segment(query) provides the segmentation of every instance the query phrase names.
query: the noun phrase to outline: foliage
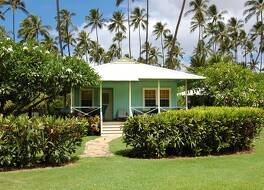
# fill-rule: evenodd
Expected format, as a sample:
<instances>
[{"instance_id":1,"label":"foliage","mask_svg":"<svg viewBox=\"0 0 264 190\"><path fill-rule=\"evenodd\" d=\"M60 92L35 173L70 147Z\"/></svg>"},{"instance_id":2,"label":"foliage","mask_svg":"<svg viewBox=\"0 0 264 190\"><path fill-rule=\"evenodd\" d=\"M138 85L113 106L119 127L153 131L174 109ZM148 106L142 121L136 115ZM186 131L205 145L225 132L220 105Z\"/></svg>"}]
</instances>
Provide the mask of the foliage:
<instances>
[{"instance_id":1,"label":"foliage","mask_svg":"<svg viewBox=\"0 0 264 190\"><path fill-rule=\"evenodd\" d=\"M57 118L49 116L45 117L34 117L30 119L26 116L21 116L17 117L11 116L6 117L0 116L0 167L31 167L40 164L61 164L71 159L70 155L75 152L77 146L80 146L82 138L84 134L84 130L87 123L83 120L79 120L76 118Z\"/></svg>"},{"instance_id":2,"label":"foliage","mask_svg":"<svg viewBox=\"0 0 264 190\"><path fill-rule=\"evenodd\" d=\"M200 74L201 74L207 78L199 83L199 87L204 89L204 94L214 97L215 101L214 104L220 106L258 106L262 104L264 99L263 84L262 80L259 78L263 75L259 75L258 78L255 73L248 69L246 69L242 66L231 63L222 63L222 62L210 66L204 69L204 68L200 70Z\"/></svg>"},{"instance_id":3,"label":"foliage","mask_svg":"<svg viewBox=\"0 0 264 190\"><path fill-rule=\"evenodd\" d=\"M145 157L157 157L159 158L171 155L184 156L191 156L214 155L224 154L250 150L254 139L259 133L261 128L264 124L263 110L255 108L221 108L214 107L210 108L202 107L184 111L175 111L154 115L146 115L129 118L124 127L124 142L128 145L133 147L136 156Z\"/></svg>"},{"instance_id":4,"label":"foliage","mask_svg":"<svg viewBox=\"0 0 264 190\"><path fill-rule=\"evenodd\" d=\"M85 87L99 84L99 76L83 61L73 57L62 58L54 54L47 51L43 47L32 42L21 44L17 44L11 40L7 39L1 39L0 42L0 113L10 114L8 113L18 114L26 112L35 107L42 102L48 100L52 100L59 95L64 95L70 92L72 87ZM8 101L14 103L8 110L5 107Z\"/></svg>"}]
</instances>

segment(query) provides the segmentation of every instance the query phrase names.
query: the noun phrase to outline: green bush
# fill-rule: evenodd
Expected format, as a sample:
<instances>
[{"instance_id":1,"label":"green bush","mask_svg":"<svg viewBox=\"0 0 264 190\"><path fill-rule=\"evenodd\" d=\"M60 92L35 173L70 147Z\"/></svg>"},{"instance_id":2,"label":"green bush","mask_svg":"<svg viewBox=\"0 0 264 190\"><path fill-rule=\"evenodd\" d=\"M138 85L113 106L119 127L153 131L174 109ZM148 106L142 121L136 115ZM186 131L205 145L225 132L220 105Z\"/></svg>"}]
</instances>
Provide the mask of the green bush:
<instances>
[{"instance_id":1,"label":"green bush","mask_svg":"<svg viewBox=\"0 0 264 190\"><path fill-rule=\"evenodd\" d=\"M81 144L81 142L87 122L74 118L57 118L49 116L45 117L34 117L30 119L26 116L13 117L15 116L4 117L0 116L0 167L30 167L41 164L61 164L71 159L70 155L75 152L76 148Z\"/></svg>"},{"instance_id":2,"label":"green bush","mask_svg":"<svg viewBox=\"0 0 264 190\"><path fill-rule=\"evenodd\" d=\"M240 151L246 151L252 148L253 140L259 133L261 128L264 124L264 111L256 108L249 108L203 107L202 107L189 110L175 111L153 115L143 115L128 119L124 126L123 131L124 134L123 139L126 144L133 147L134 156L145 157L164 157L173 155L180 156L192 156L215 155L234 153Z\"/></svg>"}]
</instances>

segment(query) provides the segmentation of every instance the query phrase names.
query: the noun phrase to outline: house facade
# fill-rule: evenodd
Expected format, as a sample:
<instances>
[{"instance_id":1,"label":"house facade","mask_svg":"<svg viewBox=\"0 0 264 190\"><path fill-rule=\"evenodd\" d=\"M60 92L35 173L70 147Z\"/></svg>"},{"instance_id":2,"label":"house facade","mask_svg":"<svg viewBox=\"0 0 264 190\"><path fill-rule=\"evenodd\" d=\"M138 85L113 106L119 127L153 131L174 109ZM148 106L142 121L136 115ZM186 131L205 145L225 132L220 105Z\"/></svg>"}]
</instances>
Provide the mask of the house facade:
<instances>
[{"instance_id":1,"label":"house facade","mask_svg":"<svg viewBox=\"0 0 264 190\"><path fill-rule=\"evenodd\" d=\"M101 78L101 85L99 86L87 88L76 88L72 89L72 93L71 110L74 112L79 112L86 115L100 115L102 122L105 121L122 120L127 118L127 117L145 113L158 113L169 110L176 109L188 109L187 103L184 107L178 105L177 102L178 84L184 82L186 91L188 80L197 80L204 79L204 77L182 72L159 67L143 64L127 59L122 59L112 63L94 66L94 68ZM187 101L187 95L186 97L186 103Z\"/></svg>"}]
</instances>

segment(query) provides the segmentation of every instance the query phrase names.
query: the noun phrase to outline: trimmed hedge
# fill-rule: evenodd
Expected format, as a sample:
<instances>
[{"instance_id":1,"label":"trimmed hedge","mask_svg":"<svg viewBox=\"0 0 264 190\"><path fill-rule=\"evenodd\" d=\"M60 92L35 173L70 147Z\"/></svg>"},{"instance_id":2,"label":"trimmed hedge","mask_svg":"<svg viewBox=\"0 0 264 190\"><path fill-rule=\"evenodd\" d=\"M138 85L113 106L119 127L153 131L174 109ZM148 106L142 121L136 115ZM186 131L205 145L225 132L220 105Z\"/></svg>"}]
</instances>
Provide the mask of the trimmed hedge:
<instances>
[{"instance_id":1,"label":"trimmed hedge","mask_svg":"<svg viewBox=\"0 0 264 190\"><path fill-rule=\"evenodd\" d=\"M124 126L123 131L124 135L123 138L125 143L133 148L134 156L159 158L173 155L178 156L192 156L215 155L226 154L251 150L254 138L260 133L261 128L264 124L264 113L263 109L251 108L204 107L200 107L189 110L175 111L153 115L143 115L128 119Z\"/></svg>"},{"instance_id":2,"label":"trimmed hedge","mask_svg":"<svg viewBox=\"0 0 264 190\"><path fill-rule=\"evenodd\" d=\"M75 152L76 148L81 145L82 138L87 127L87 122L76 118L58 118L49 116L45 117L34 117L30 119L26 116L21 116L17 117L11 116L3 118L0 114L0 167L30 167L42 164L58 165L68 161L71 159L71 154Z\"/></svg>"}]
</instances>

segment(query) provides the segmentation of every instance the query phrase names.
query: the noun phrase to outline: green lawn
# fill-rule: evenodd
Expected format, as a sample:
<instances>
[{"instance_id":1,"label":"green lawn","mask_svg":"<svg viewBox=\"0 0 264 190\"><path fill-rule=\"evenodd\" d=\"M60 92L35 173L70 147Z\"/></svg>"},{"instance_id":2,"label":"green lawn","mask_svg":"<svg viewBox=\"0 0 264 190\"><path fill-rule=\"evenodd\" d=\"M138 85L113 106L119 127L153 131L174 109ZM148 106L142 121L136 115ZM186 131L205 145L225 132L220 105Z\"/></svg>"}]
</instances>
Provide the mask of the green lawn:
<instances>
[{"instance_id":1,"label":"green lawn","mask_svg":"<svg viewBox=\"0 0 264 190\"><path fill-rule=\"evenodd\" d=\"M145 190L151 189L152 190L156 189L160 190L191 189L199 190L210 189L217 190L236 189L240 190L251 189L264 189L264 132L256 143L256 152L249 154L233 155L218 157L190 158L165 159L161 160L151 160L131 159L120 156L116 156L109 158L86 158L78 160L77 162L60 168L48 168L0 173L0 189L18 190L20 189L37 190L41 189L46 190L55 190L59 189L76 190L88 190L92 189L109 190L129 189L134 190L142 189ZM125 149L119 138L111 143L111 151L116 152ZM83 146L78 152L80 153L83 149Z\"/></svg>"}]
</instances>

